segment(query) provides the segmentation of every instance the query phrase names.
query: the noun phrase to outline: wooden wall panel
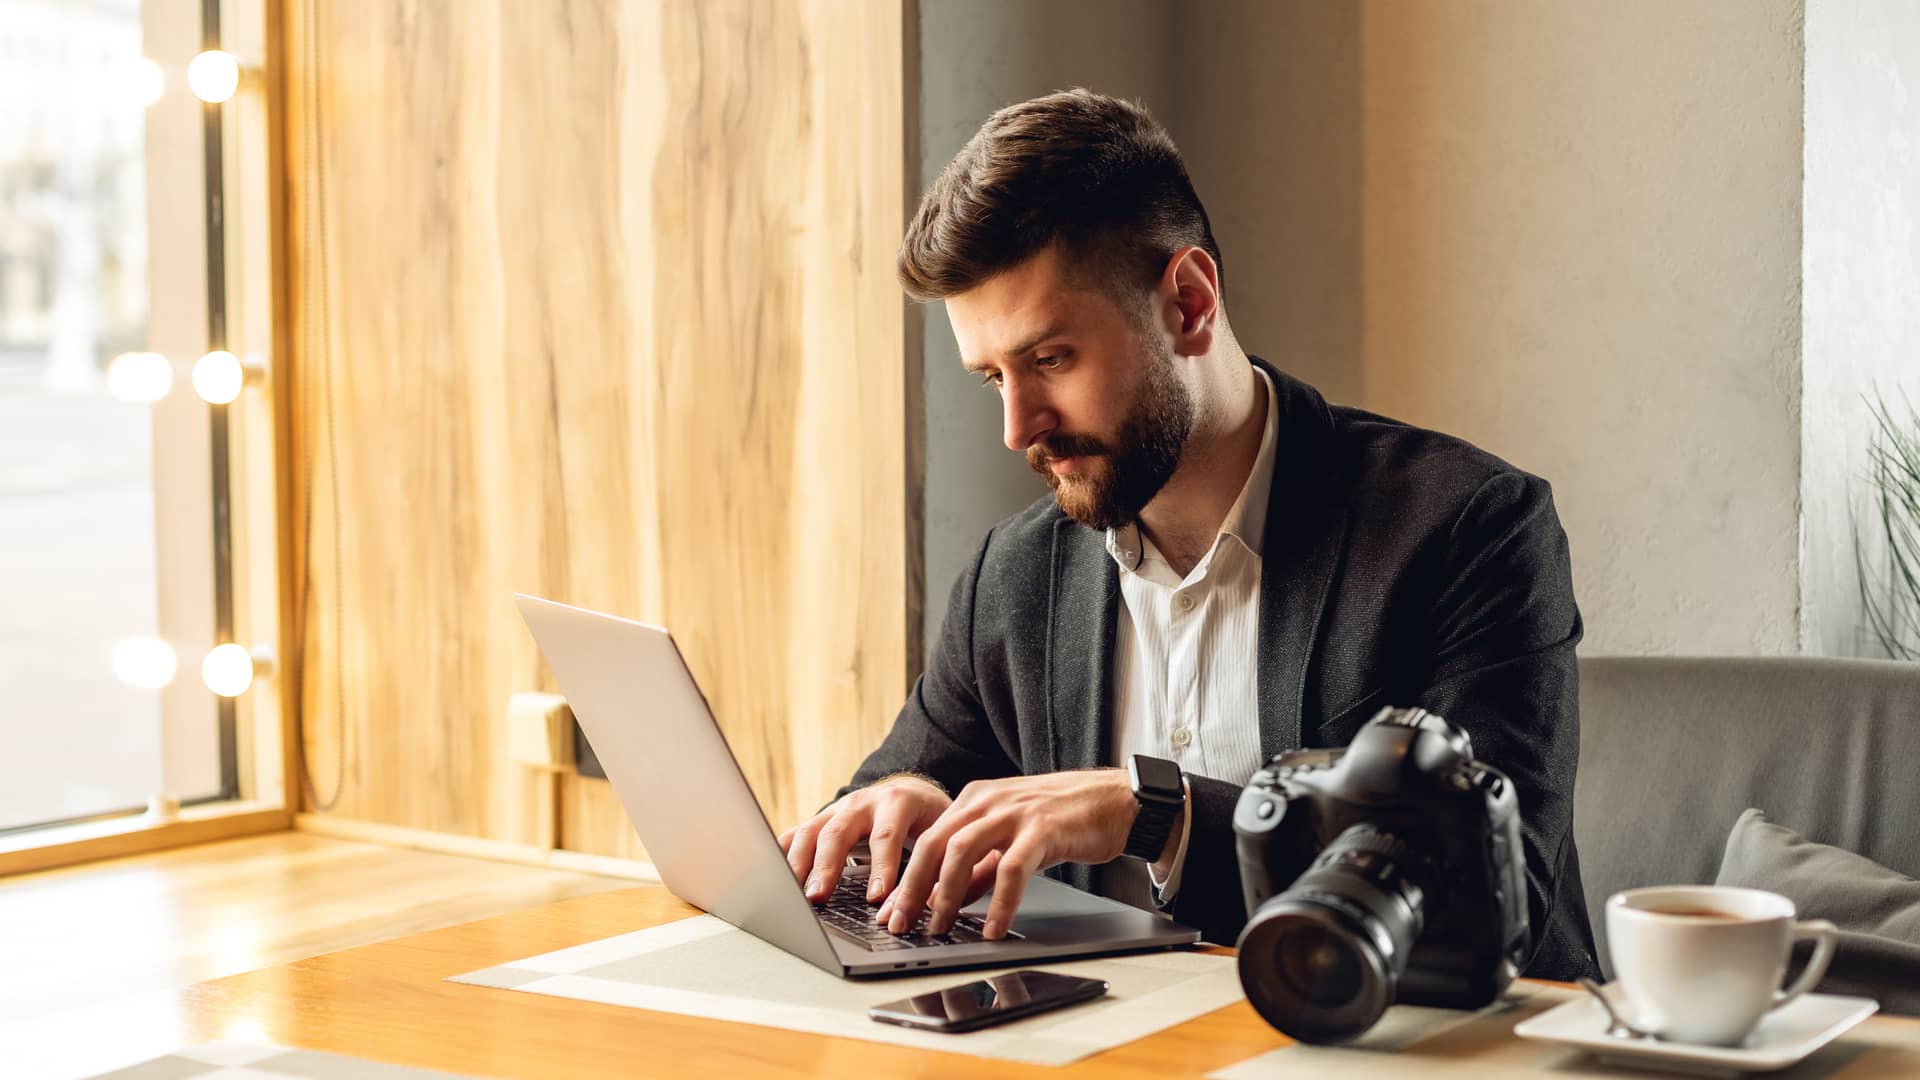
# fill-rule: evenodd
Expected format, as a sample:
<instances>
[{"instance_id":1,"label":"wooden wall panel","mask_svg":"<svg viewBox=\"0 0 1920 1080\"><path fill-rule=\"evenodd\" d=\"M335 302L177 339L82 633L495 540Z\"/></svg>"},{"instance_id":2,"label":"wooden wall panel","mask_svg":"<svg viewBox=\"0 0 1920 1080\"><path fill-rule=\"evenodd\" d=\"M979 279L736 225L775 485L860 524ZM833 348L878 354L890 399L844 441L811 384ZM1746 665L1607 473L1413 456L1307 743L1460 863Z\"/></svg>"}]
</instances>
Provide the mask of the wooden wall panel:
<instances>
[{"instance_id":1,"label":"wooden wall panel","mask_svg":"<svg viewBox=\"0 0 1920 1080\"><path fill-rule=\"evenodd\" d=\"M893 719L917 659L917 515L908 511L909 387L918 390L917 337L891 271L908 195L903 55L911 50L901 0L431 2L296 0L287 17L292 328L296 348L296 569L304 578L301 714L317 800L349 818L511 840L512 800L529 797L504 760L504 705L512 691L554 688L509 598L517 589L666 624L674 630L772 820L784 823L825 800ZM605 784L567 778L562 794L565 846L610 854L639 854Z\"/></svg>"}]
</instances>

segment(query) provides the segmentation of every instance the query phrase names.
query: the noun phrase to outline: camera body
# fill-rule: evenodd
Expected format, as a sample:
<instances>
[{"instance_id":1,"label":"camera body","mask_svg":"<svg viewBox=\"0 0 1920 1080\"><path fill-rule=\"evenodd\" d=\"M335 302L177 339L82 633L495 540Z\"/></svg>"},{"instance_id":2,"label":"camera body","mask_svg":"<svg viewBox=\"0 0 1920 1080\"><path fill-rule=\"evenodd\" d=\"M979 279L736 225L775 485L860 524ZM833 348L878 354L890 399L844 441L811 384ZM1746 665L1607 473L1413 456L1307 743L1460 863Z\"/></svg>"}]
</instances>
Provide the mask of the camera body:
<instances>
[{"instance_id":1,"label":"camera body","mask_svg":"<svg viewBox=\"0 0 1920 1080\"><path fill-rule=\"evenodd\" d=\"M1531 943L1517 798L1510 779L1474 759L1468 735L1425 709L1385 708L1360 729L1349 748L1295 751L1279 755L1253 777L1235 808L1234 827L1249 923L1239 939L1241 979L1253 1004L1273 1026L1305 1042L1337 1042L1362 1033L1392 1002L1469 1009L1489 1004L1510 984L1529 954Z\"/></svg>"}]
</instances>

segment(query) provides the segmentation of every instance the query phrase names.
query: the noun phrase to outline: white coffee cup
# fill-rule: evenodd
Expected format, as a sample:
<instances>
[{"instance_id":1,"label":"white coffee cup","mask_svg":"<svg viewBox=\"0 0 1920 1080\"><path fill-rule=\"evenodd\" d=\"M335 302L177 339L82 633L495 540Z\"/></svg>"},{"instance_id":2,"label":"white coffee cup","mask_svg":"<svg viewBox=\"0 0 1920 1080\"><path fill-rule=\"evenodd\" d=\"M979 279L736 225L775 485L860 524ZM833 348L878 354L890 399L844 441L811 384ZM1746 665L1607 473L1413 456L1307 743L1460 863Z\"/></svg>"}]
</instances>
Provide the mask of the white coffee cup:
<instances>
[{"instance_id":1,"label":"white coffee cup","mask_svg":"<svg viewBox=\"0 0 1920 1080\"><path fill-rule=\"evenodd\" d=\"M1605 916L1613 969L1632 1015L1628 1023L1668 1040L1703 1044L1738 1045L1766 1013L1798 997L1825 976L1837 937L1836 927L1826 920L1796 921L1795 905L1784 896L1760 890L1725 886L1664 886L1630 890L1613 895L1606 903ZM1812 939L1817 943L1805 971L1790 988L1779 989L1794 941Z\"/></svg>"}]
</instances>

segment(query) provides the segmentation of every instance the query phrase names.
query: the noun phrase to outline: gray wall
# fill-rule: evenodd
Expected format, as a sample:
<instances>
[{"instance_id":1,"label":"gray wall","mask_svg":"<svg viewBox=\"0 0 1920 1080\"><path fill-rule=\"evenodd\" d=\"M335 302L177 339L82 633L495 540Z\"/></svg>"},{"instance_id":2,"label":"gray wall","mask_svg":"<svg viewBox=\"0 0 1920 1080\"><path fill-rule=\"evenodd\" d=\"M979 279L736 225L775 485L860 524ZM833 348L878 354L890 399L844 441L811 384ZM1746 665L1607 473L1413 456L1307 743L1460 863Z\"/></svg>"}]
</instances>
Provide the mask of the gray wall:
<instances>
[{"instance_id":1,"label":"gray wall","mask_svg":"<svg viewBox=\"0 0 1920 1080\"><path fill-rule=\"evenodd\" d=\"M1362 399L1363 353L1365 143L1362 56L1363 8L1354 3L1212 1L1187 7L1176 46L1182 80L1173 115L1161 117L1175 135L1222 247L1228 316L1242 347L1315 386L1334 402L1355 403Z\"/></svg>"},{"instance_id":2,"label":"gray wall","mask_svg":"<svg viewBox=\"0 0 1920 1080\"><path fill-rule=\"evenodd\" d=\"M1808 651L1827 654L1880 655L1879 645L1862 630L1854 557L1851 511L1862 503L1866 445L1872 424L1863 396L1878 389L1897 398L1903 391L1920 407L1920 178L1920 7L1907 0L1809 0L1806 21L1805 290L1805 390L1803 411L1804 635ZM1869 564L1884 565L1878 545L1869 545Z\"/></svg>"},{"instance_id":3,"label":"gray wall","mask_svg":"<svg viewBox=\"0 0 1920 1080\"><path fill-rule=\"evenodd\" d=\"M925 170L929 179L993 107L1076 82L1146 100L1180 142L1225 252L1228 312L1242 344L1344 401L1461 435L1550 480L1572 544L1576 586L1588 624L1586 654L1857 652L1847 480L1860 472L1862 389L1920 369L1913 88L1920 65L1920 11L1897 0L1706 0L1563 4L1486 0L1442 4L1277 2L984 4L925 0L922 21ZM951 581L989 525L1045 490L999 442L997 401L961 376L944 315L927 318L929 642Z\"/></svg>"},{"instance_id":4,"label":"gray wall","mask_svg":"<svg viewBox=\"0 0 1920 1080\"><path fill-rule=\"evenodd\" d=\"M1159 113L1168 102L1172 5L1164 0L924 0L920 14L922 159L923 187L931 181L992 111L1002 106L1077 85L1140 100ZM957 346L942 306L934 303L925 313L926 471L925 505L926 647L935 646L951 587L991 525L1047 493L1044 482L1027 468L1022 457L1003 447L999 397L961 369Z\"/></svg>"},{"instance_id":5,"label":"gray wall","mask_svg":"<svg viewBox=\"0 0 1920 1080\"><path fill-rule=\"evenodd\" d=\"M1191 58L1214 57L1207 96L1261 107L1183 111L1183 133L1206 197L1233 224L1221 241L1238 273L1228 308L1249 350L1278 352L1335 398L1463 436L1550 480L1571 542L1589 653L1772 653L1796 651L1798 454L1800 54L1797 4L1788 0L1553 4L1503 3L1290 5L1212 3L1186 43Z\"/></svg>"}]
</instances>

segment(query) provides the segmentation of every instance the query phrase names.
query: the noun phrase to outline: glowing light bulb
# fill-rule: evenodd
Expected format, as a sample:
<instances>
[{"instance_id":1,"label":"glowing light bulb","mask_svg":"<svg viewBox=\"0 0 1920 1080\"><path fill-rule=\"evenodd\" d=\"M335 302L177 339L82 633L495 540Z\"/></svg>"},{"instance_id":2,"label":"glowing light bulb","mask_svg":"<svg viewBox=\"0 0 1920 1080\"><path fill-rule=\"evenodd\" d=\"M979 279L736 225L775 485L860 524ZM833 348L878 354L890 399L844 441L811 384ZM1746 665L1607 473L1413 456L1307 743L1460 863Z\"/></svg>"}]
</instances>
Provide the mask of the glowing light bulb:
<instances>
[{"instance_id":1,"label":"glowing light bulb","mask_svg":"<svg viewBox=\"0 0 1920 1080\"><path fill-rule=\"evenodd\" d=\"M217 50L209 50L196 55L189 65L187 72L188 83L194 94L203 101L210 103L226 102L237 91L240 79L240 68L237 59L229 53Z\"/></svg>"},{"instance_id":2,"label":"glowing light bulb","mask_svg":"<svg viewBox=\"0 0 1920 1080\"><path fill-rule=\"evenodd\" d=\"M254 659L246 648L236 643L226 643L216 647L207 654L202 664L202 675L207 688L217 695L230 698L244 694L252 683L254 676Z\"/></svg>"},{"instance_id":3,"label":"glowing light bulb","mask_svg":"<svg viewBox=\"0 0 1920 1080\"><path fill-rule=\"evenodd\" d=\"M142 107L150 107L157 103L164 93L165 87L164 71L158 62L150 58L141 58L129 67L126 75L128 95L140 103Z\"/></svg>"},{"instance_id":4,"label":"glowing light bulb","mask_svg":"<svg viewBox=\"0 0 1920 1080\"><path fill-rule=\"evenodd\" d=\"M113 653L112 666L116 676L127 685L149 689L160 689L170 684L177 672L177 655L166 641L148 637L134 637L120 642Z\"/></svg>"},{"instance_id":5,"label":"glowing light bulb","mask_svg":"<svg viewBox=\"0 0 1920 1080\"><path fill-rule=\"evenodd\" d=\"M172 388L173 374L171 365L162 354L148 352L129 352L116 357L109 366L107 377L108 390L115 397L124 401L139 403L152 403L164 398Z\"/></svg>"},{"instance_id":6,"label":"glowing light bulb","mask_svg":"<svg viewBox=\"0 0 1920 1080\"><path fill-rule=\"evenodd\" d=\"M232 352L217 350L206 354L197 361L192 372L192 382L197 394L209 404L226 405L237 399L245 383L246 373L241 362Z\"/></svg>"}]
</instances>

